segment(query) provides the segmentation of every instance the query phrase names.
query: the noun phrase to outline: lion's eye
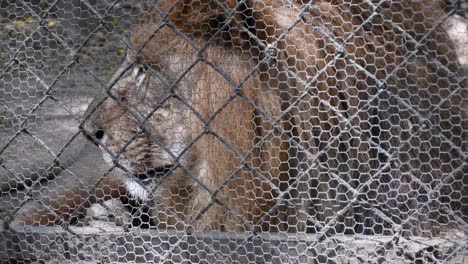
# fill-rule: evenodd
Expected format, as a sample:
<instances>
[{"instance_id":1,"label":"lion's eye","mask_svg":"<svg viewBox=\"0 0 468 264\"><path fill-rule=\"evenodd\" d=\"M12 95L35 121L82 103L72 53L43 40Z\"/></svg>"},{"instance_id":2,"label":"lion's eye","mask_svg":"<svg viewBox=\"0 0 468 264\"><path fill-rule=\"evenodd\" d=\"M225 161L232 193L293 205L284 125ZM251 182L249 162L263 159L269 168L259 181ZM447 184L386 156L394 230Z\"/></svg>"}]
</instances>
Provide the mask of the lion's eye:
<instances>
[{"instance_id":1,"label":"lion's eye","mask_svg":"<svg viewBox=\"0 0 468 264\"><path fill-rule=\"evenodd\" d=\"M144 68L140 67L139 67L137 71L137 77L138 77L144 74Z\"/></svg>"},{"instance_id":2,"label":"lion's eye","mask_svg":"<svg viewBox=\"0 0 468 264\"><path fill-rule=\"evenodd\" d=\"M146 73L148 69L147 66L143 65L139 66L137 66L134 70L134 74L136 78L140 77Z\"/></svg>"}]
</instances>

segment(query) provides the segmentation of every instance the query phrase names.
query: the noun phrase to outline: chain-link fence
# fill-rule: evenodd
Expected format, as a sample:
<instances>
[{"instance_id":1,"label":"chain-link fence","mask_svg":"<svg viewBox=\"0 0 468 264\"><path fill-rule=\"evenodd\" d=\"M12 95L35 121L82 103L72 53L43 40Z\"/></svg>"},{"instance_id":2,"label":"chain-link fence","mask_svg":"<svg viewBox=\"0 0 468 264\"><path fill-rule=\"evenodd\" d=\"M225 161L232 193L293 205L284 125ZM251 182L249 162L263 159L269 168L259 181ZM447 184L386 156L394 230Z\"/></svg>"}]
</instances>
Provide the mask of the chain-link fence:
<instances>
[{"instance_id":1,"label":"chain-link fence","mask_svg":"<svg viewBox=\"0 0 468 264\"><path fill-rule=\"evenodd\" d=\"M0 263L102 263L106 262L203 263L464 263L468 262L468 176L468 110L467 91L468 40L467 3L463 1L392 1L374 0L318 1L256 0L130 1L106 0L0 0L0 225Z\"/></svg>"}]
</instances>

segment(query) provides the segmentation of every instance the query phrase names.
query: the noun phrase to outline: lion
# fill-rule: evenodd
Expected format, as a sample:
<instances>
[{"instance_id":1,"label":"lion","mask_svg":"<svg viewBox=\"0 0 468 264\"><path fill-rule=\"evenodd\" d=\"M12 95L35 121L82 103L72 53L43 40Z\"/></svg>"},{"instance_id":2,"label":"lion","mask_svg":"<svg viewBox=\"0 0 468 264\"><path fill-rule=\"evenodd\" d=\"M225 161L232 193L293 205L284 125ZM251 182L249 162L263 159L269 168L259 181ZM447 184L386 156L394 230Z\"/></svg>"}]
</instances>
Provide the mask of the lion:
<instances>
[{"instance_id":1,"label":"lion","mask_svg":"<svg viewBox=\"0 0 468 264\"><path fill-rule=\"evenodd\" d=\"M124 180L127 192L147 208L152 224L162 228L192 228L196 230L318 232L339 211L363 200L384 202L388 212L403 208L400 219L409 219L417 208L408 174L401 173L390 164L391 168L385 167L396 147L413 140L413 118L406 110L399 113L395 97L404 98L403 102L429 113L432 109L428 105L441 103L440 98L459 83L456 78L464 74L457 61L454 46L441 26L450 6L444 1L383 1L376 7L364 0L336 1L255 1L170 0L152 2L130 36L127 58L118 71L107 93L95 100L89 108L83 132L100 147L107 162L128 177ZM358 209L332 221L356 222L350 230L338 223L335 232L368 233L387 233L389 228L368 221L372 209ZM418 161L411 160L401 166L405 169L417 171L413 176L441 178L436 172L423 174L424 169L413 169ZM413 234L424 234L427 230L422 225L416 232L411 218L405 224ZM393 178L402 183L397 192L391 191ZM369 192L366 196L352 194L351 188ZM399 192L407 199L402 201Z\"/></svg>"}]
</instances>

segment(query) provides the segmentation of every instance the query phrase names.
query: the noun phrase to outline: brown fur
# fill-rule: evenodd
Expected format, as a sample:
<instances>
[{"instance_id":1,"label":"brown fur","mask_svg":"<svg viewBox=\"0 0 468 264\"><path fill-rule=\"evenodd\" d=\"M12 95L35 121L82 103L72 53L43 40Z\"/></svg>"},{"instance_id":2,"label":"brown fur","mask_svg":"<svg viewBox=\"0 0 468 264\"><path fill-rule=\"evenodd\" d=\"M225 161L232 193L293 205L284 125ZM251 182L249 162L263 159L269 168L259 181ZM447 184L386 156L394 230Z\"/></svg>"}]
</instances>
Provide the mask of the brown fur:
<instances>
[{"instance_id":1,"label":"brown fur","mask_svg":"<svg viewBox=\"0 0 468 264\"><path fill-rule=\"evenodd\" d=\"M447 53L442 62L454 72L461 73L451 50L452 45L440 27L435 28L445 15L443 2L432 1L383 3L381 12L389 19L385 20L380 16L370 17L373 9L364 1L315 1L296 26L288 32L288 28L299 17L299 13L283 1L246 1L246 5L237 5L237 1L221 1L226 10L211 1L155 1L163 13L168 12L167 21L181 32L176 32L168 26L160 29L135 58L139 62L145 63L164 73L173 74L174 80L198 58L197 52L180 34L185 34L199 49L211 41L201 55L204 62L198 62L175 90L185 95L190 104L206 121L216 114L209 126L209 132L213 131L234 147L242 157L251 151L244 168L217 193L216 198L236 212L232 214L215 203L195 225L200 229L245 230L246 226L237 218L236 213L253 225L275 204L275 198L291 184L305 164L306 157L287 137L292 137L296 143L314 155L322 151L326 141L340 133L344 127L343 117L353 116L375 91L376 81L366 76L370 74L380 81L389 78L390 89L398 94L405 84L398 85L393 81L404 80L411 82L415 76L400 71L392 76L388 75L406 58L414 47L395 25L401 28L418 41L430 30L435 29L424 44L427 50L437 56ZM190 148L196 164L206 164L205 168L192 171L200 181L212 190L216 190L236 169L242 166L242 159L216 137L207 132ZM210 195L193 181L189 187L177 183L170 188L172 195L162 195L161 199L170 209L175 207L174 197L180 197L179 190L188 196L186 204L178 209L180 218L190 223L195 215L211 201ZM143 19L131 36L131 42L137 51L162 22L158 14ZM436 83L435 76L430 75L432 65L423 57L411 61L405 68L422 68L417 79L425 79L430 83ZM278 215L277 219L269 219L258 228L272 231L290 228L300 230L305 228L276 224L285 217ZM254 66L259 68L243 83L238 96L220 112L216 111L234 95L233 83L239 84ZM204 123L191 114L191 139L206 132ZM286 115L280 118L281 113L304 92L304 83L311 82L311 92ZM325 68L340 51L324 34L327 34L340 43L346 40L343 51L347 58L338 58L333 66ZM285 34L277 43L277 50L269 62L258 64L266 55L265 48ZM373 157L358 157L359 152L349 149L347 156L359 158L360 164L372 163ZM273 134L266 136L271 127L267 119L282 119ZM225 24L226 12L235 10L233 23ZM226 81L207 61L229 76ZM352 143L351 134L345 133L340 139ZM170 61L178 63L176 72L171 69ZM262 108L269 117L264 116L254 107ZM292 69L296 76L286 73L284 69ZM257 39L248 37L246 27ZM216 28L223 28L223 32L216 34ZM350 60L354 61L363 68L356 67ZM356 31L354 36L348 37L351 31ZM324 177L320 171L314 176ZM264 175L268 180L260 178L258 174ZM297 195L307 199L308 194ZM325 211L332 209L323 204ZM275 186L273 191L267 180ZM366 112L359 117L366 119ZM303 2L295 6L301 9ZM321 29L317 31L311 24ZM338 110L341 116L331 109ZM189 177L181 173L180 177Z\"/></svg>"},{"instance_id":2,"label":"brown fur","mask_svg":"<svg viewBox=\"0 0 468 264\"><path fill-rule=\"evenodd\" d=\"M357 123L355 118L351 124L369 132L373 128L371 110L358 113L368 99L376 95L378 83L369 74L379 81L386 81L386 86L381 88L405 98L418 107L424 108L423 102L418 103L418 97L439 98L443 92L436 84L439 77L450 79L444 72L433 73L438 69L424 56L418 56L397 70L416 46L409 40L410 36L418 41L425 37L423 48L456 74L464 76L456 61L452 44L437 23L444 19L444 1L385 1L380 10L381 15L371 16L373 11L366 1L316 1L298 22L300 12L283 1L246 1L242 6L231 0L221 1L225 9L208 0L186 1L154 1L155 5L164 13L170 26L164 26L152 36L162 22L162 17L151 8L131 34L130 41L139 54L129 53L130 61L151 67L161 75L162 79L145 75L147 98L137 97L136 80L119 81L113 91L115 98L123 98L121 104L110 98L98 109L86 130L92 134L95 129L103 129L108 137L102 142L117 154L134 134L139 121L122 107L122 103L145 115L165 97L172 93L182 98L202 117L203 121L178 99L169 99L149 120L143 134L123 152L119 161L138 174L149 168L174 163L155 139L168 149L176 148L170 144L195 142L179 161L199 181L212 191L216 191L214 198L180 168L154 187L158 192L152 206L153 220L162 227L177 227L193 223L195 229L212 229L229 231L250 229L249 224L259 231L304 231L306 220L300 211L317 210L317 219L322 220L336 212L336 206L325 202L324 196L331 199L336 190L319 184L331 180L324 169L310 169L310 178L284 197L296 204L270 212L281 192L286 191L302 171L310 168L309 155L326 154L318 157L322 164L343 163L350 167L345 177L354 188L357 181L376 171L380 163L371 146L359 143L359 137L346 129L343 119L358 114L360 119L368 122ZM173 89L163 83L174 83L196 60L197 62ZM340 134L344 145L325 142ZM177 138L171 130L174 126L182 129L183 139ZM305 91L305 83L312 86L298 104L292 105ZM199 219L195 217L211 203L215 203ZM226 24L227 12L234 12L234 20ZM416 89L417 96L406 96L406 89ZM340 51L325 34L344 46ZM300 10L309 1L295 1ZM269 119L279 120L273 131ZM189 42L204 50L199 55ZM243 83L253 67L259 68ZM271 55L267 50L278 39L277 48L271 48ZM258 222L265 215L272 215L266 221ZM260 63L269 53L272 59ZM143 144L152 151L142 151ZM242 81L239 91L233 88ZM314 185L316 192L306 190ZM227 75L227 80L214 67ZM230 177L228 184L217 190ZM281 115L286 108L290 110L286 115ZM403 138L404 128L399 132ZM226 210L221 204L233 210ZM296 26L288 29L296 21Z\"/></svg>"}]
</instances>

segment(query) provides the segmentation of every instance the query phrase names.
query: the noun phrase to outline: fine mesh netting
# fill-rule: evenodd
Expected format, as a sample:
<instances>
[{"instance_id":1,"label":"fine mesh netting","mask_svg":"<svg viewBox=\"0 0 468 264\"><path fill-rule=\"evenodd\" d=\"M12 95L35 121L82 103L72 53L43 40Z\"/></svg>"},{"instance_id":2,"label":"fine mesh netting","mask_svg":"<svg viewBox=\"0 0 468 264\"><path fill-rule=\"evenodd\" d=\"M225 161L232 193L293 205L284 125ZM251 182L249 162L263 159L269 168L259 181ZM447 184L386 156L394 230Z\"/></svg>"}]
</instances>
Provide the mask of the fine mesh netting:
<instances>
[{"instance_id":1,"label":"fine mesh netting","mask_svg":"<svg viewBox=\"0 0 468 264\"><path fill-rule=\"evenodd\" d=\"M129 1L107 0L0 0L0 263L368 263L466 263L468 259L468 86L468 4L464 1L423 0L411 1L357 0L290 1L286 0L211 0Z\"/></svg>"}]
</instances>

